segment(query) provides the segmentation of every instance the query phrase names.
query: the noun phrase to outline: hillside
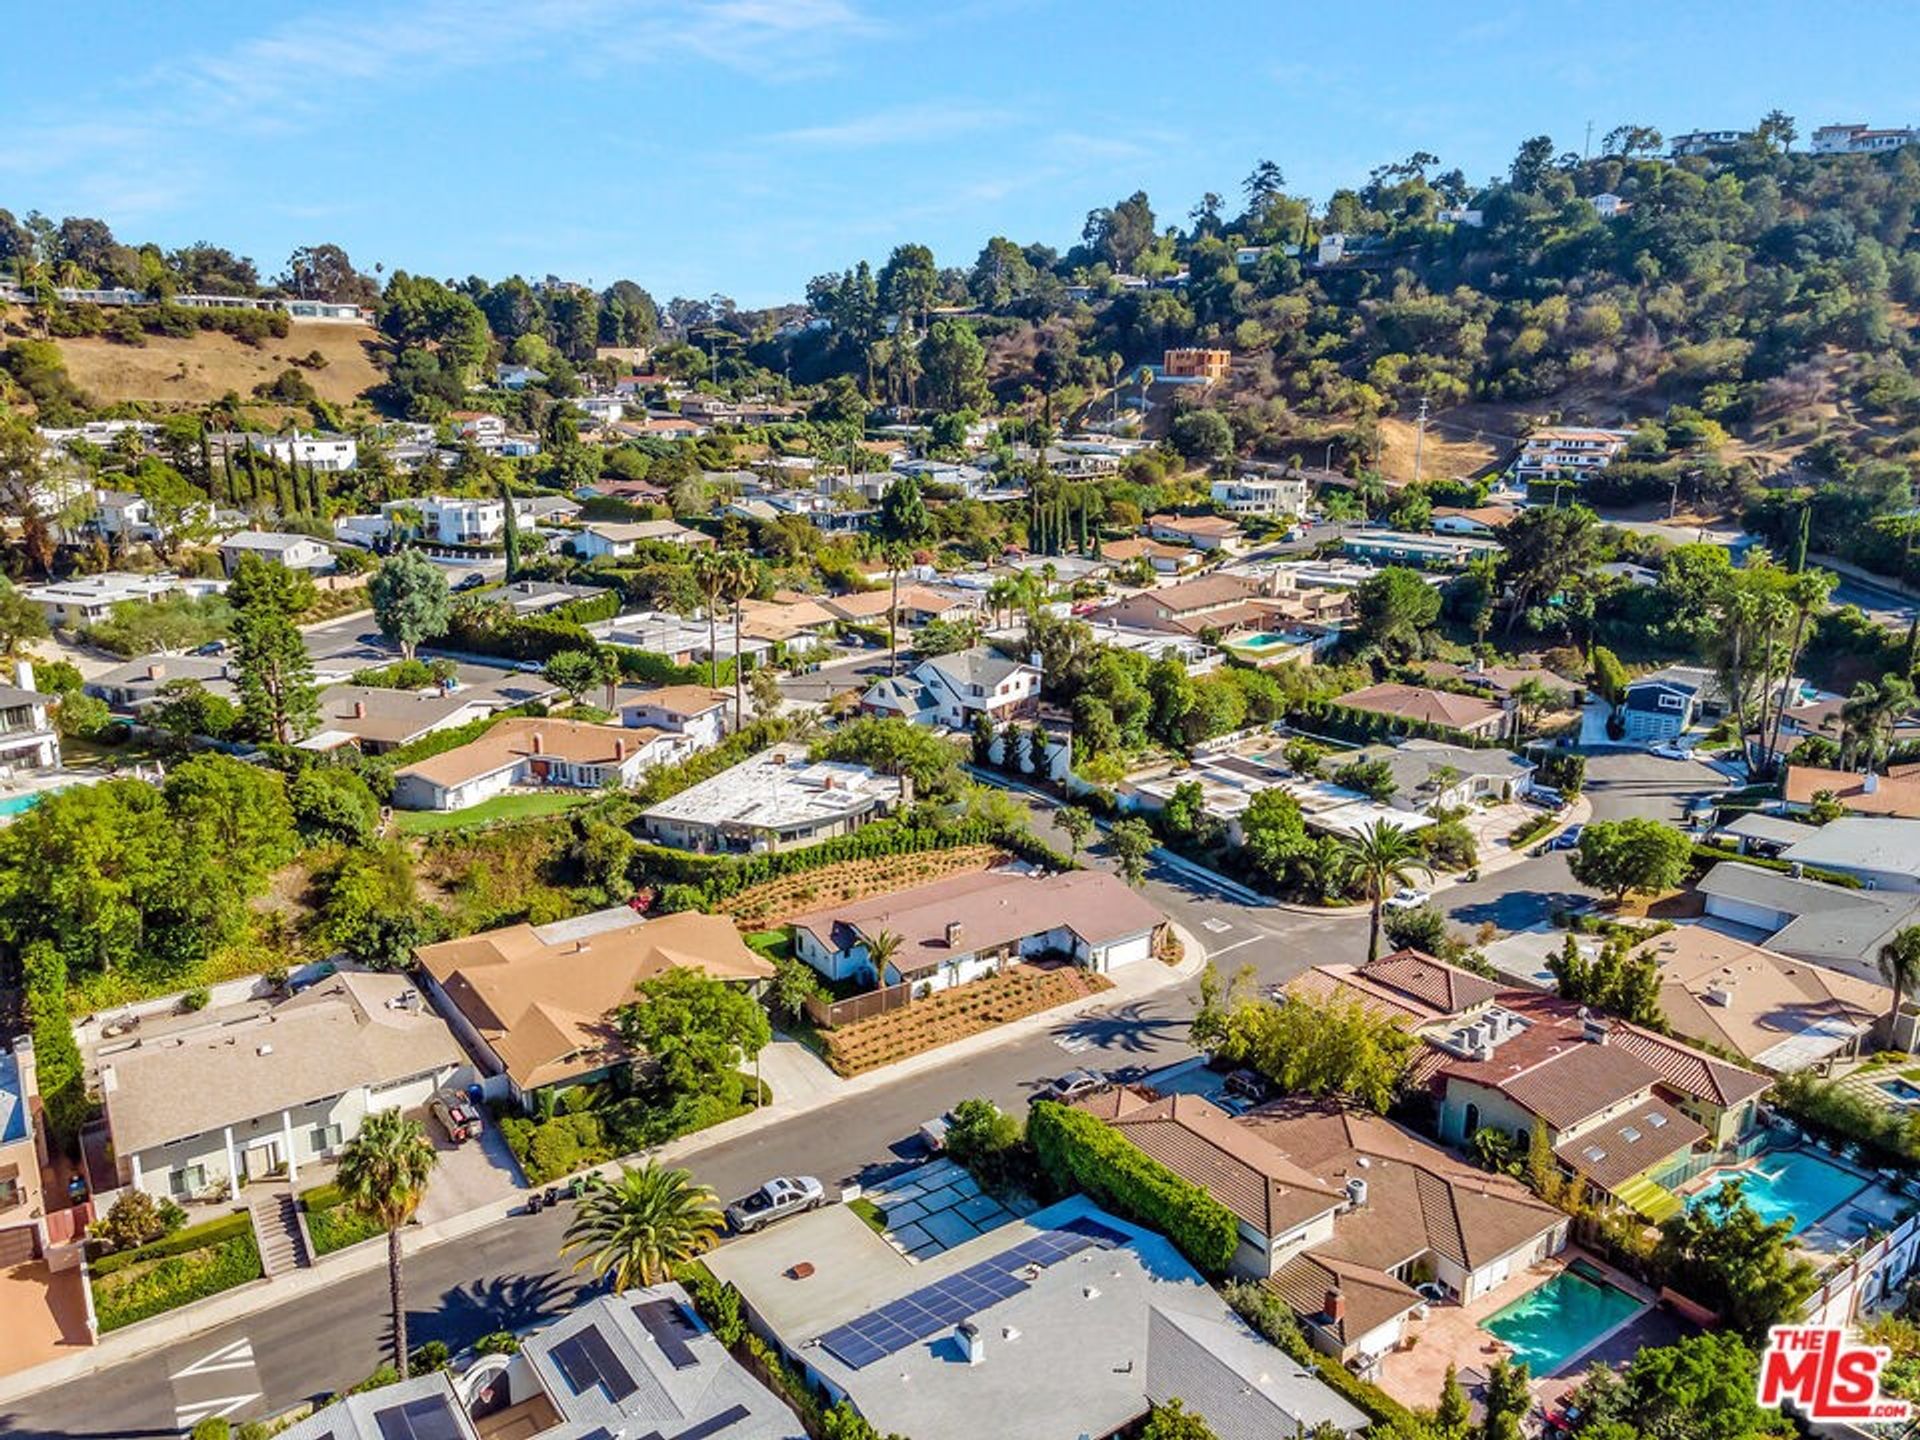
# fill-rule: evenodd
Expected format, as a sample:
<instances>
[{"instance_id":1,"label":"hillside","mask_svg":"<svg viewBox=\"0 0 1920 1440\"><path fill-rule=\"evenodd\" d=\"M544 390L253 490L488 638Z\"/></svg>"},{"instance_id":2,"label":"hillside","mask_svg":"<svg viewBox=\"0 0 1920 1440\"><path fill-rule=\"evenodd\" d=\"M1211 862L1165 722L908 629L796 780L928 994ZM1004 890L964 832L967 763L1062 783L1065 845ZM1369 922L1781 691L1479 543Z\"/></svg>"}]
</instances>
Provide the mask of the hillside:
<instances>
[{"instance_id":1,"label":"hillside","mask_svg":"<svg viewBox=\"0 0 1920 1440\"><path fill-rule=\"evenodd\" d=\"M249 398L257 384L267 383L316 351L327 363L317 368L298 366L321 398L335 405L350 406L384 378L377 362L380 338L372 328L331 323L295 323L287 336L252 346L213 330L182 338L149 335L144 346L133 346L102 338L54 338L73 382L100 408L133 401L183 409L212 403L230 391ZM24 310L10 306L5 315L8 336L32 335Z\"/></svg>"}]
</instances>

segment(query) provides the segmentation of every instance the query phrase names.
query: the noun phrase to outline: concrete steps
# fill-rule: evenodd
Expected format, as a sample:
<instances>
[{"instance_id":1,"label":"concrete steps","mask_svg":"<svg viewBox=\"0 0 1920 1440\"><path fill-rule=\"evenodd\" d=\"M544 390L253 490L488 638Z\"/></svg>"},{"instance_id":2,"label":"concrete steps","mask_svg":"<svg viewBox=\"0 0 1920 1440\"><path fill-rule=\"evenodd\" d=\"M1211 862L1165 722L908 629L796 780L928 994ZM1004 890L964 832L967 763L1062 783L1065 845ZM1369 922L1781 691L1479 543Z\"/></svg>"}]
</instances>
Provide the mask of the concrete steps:
<instances>
[{"instance_id":1,"label":"concrete steps","mask_svg":"<svg viewBox=\"0 0 1920 1440\"><path fill-rule=\"evenodd\" d=\"M298 1222L298 1201L290 1193L281 1193L249 1206L262 1258L264 1273L269 1278L308 1265L311 1257L306 1254Z\"/></svg>"}]
</instances>

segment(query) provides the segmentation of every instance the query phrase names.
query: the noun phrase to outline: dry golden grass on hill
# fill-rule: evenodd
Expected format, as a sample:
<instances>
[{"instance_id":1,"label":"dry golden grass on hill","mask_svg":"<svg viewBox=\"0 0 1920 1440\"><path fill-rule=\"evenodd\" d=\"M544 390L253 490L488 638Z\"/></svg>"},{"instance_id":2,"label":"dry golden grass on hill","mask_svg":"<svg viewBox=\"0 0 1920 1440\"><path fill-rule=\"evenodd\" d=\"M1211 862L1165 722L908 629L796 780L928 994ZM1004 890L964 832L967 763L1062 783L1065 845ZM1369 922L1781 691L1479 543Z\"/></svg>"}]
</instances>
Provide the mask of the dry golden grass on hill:
<instances>
[{"instance_id":1,"label":"dry golden grass on hill","mask_svg":"<svg viewBox=\"0 0 1920 1440\"><path fill-rule=\"evenodd\" d=\"M295 322L286 338L269 337L256 348L217 332L203 332L181 339L148 335L145 347L134 347L98 338L55 338L72 380L100 407L132 400L190 408L217 400L230 390L249 400L256 385L271 381L288 368L300 368L320 397L335 405L350 405L383 379L372 354L380 338L369 326ZM316 350L328 363L311 371L293 364ZM23 334L16 323L9 330Z\"/></svg>"}]
</instances>

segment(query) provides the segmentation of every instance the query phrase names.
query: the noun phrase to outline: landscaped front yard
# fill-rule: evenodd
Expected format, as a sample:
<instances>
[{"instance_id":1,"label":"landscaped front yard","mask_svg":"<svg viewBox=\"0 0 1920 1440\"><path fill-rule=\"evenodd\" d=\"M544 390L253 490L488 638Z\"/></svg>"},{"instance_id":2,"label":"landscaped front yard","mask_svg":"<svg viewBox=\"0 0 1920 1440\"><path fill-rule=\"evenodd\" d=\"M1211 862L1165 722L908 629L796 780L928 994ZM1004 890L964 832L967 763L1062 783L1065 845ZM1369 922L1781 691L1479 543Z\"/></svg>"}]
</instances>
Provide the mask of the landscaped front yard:
<instances>
[{"instance_id":1,"label":"landscaped front yard","mask_svg":"<svg viewBox=\"0 0 1920 1440\"><path fill-rule=\"evenodd\" d=\"M326 1255L384 1234L378 1221L361 1214L346 1204L338 1188L330 1183L304 1191L300 1197L315 1258Z\"/></svg>"},{"instance_id":2,"label":"landscaped front yard","mask_svg":"<svg viewBox=\"0 0 1920 1440\"><path fill-rule=\"evenodd\" d=\"M504 821L542 817L559 813L600 798L597 791L556 789L530 793L517 793L501 795L470 808L454 811L395 811L395 824L402 834L421 835L445 831L480 827Z\"/></svg>"},{"instance_id":3,"label":"landscaped front yard","mask_svg":"<svg viewBox=\"0 0 1920 1440\"><path fill-rule=\"evenodd\" d=\"M823 906L845 903L969 871L985 869L1013 858L996 846L984 844L843 861L814 870L800 871L741 891L727 900L724 907L743 931L761 931Z\"/></svg>"},{"instance_id":4,"label":"landscaped front yard","mask_svg":"<svg viewBox=\"0 0 1920 1440\"><path fill-rule=\"evenodd\" d=\"M153 1244L99 1258L91 1266L93 1299L101 1333L108 1332L262 1277L263 1267L249 1215L243 1212L182 1230Z\"/></svg>"},{"instance_id":5,"label":"landscaped front yard","mask_svg":"<svg viewBox=\"0 0 1920 1440\"><path fill-rule=\"evenodd\" d=\"M1043 970L1017 962L994 975L941 991L896 1010L822 1033L829 1063L838 1074L850 1076L942 1046L1017 1019L1110 989L1112 983L1102 975L1066 965Z\"/></svg>"}]
</instances>

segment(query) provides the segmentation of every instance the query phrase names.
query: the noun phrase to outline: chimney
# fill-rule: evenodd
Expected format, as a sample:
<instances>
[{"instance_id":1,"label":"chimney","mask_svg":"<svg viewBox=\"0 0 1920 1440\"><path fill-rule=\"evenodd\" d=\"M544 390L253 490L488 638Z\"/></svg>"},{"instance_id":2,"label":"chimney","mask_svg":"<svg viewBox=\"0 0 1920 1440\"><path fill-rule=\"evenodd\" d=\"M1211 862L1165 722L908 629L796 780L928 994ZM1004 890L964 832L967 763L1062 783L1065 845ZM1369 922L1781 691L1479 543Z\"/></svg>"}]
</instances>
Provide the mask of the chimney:
<instances>
[{"instance_id":1,"label":"chimney","mask_svg":"<svg viewBox=\"0 0 1920 1440\"><path fill-rule=\"evenodd\" d=\"M959 948L964 932L964 928L961 922L954 921L948 923L946 927L946 942L949 949L955 949Z\"/></svg>"},{"instance_id":2,"label":"chimney","mask_svg":"<svg viewBox=\"0 0 1920 1440\"><path fill-rule=\"evenodd\" d=\"M146 668L147 679L157 681L165 678L166 670L164 663L157 661L148 664ZM21 688L31 688L29 685Z\"/></svg>"},{"instance_id":3,"label":"chimney","mask_svg":"<svg viewBox=\"0 0 1920 1440\"><path fill-rule=\"evenodd\" d=\"M544 738L542 733L537 730L531 735L531 745L532 753L536 755L544 754Z\"/></svg>"},{"instance_id":4,"label":"chimney","mask_svg":"<svg viewBox=\"0 0 1920 1440\"><path fill-rule=\"evenodd\" d=\"M984 1362L984 1336L979 1325L972 1321L965 1321L956 1326L956 1338L964 1353L969 1366L978 1366Z\"/></svg>"},{"instance_id":5,"label":"chimney","mask_svg":"<svg viewBox=\"0 0 1920 1440\"><path fill-rule=\"evenodd\" d=\"M1343 1292L1337 1288L1329 1288L1324 1295L1323 1312L1330 1323L1337 1324L1343 1322L1346 1314L1346 1302Z\"/></svg>"},{"instance_id":6,"label":"chimney","mask_svg":"<svg viewBox=\"0 0 1920 1440\"><path fill-rule=\"evenodd\" d=\"M21 659L15 663L14 671L15 683L18 688L29 691L35 691L35 676L32 661L25 659Z\"/></svg>"},{"instance_id":7,"label":"chimney","mask_svg":"<svg viewBox=\"0 0 1920 1440\"><path fill-rule=\"evenodd\" d=\"M626 743L624 738L616 738L613 743L614 747L614 757L616 762L623 762L626 757Z\"/></svg>"},{"instance_id":8,"label":"chimney","mask_svg":"<svg viewBox=\"0 0 1920 1440\"><path fill-rule=\"evenodd\" d=\"M359 700L353 701L352 713L352 717L356 719L363 719L366 715L365 701Z\"/></svg>"}]
</instances>

